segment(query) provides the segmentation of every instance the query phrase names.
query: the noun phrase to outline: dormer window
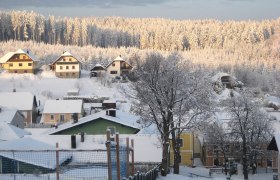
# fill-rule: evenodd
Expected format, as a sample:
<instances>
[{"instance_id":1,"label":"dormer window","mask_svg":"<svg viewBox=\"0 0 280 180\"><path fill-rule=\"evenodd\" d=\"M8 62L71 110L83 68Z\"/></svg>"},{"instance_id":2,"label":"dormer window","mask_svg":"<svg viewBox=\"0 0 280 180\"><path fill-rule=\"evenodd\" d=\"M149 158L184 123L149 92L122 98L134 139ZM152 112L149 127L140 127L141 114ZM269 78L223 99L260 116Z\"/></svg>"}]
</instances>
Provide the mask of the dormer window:
<instances>
[{"instance_id":1,"label":"dormer window","mask_svg":"<svg viewBox=\"0 0 280 180\"><path fill-rule=\"evenodd\" d=\"M70 59L69 57L69 61L72 61L71 57Z\"/></svg>"},{"instance_id":2,"label":"dormer window","mask_svg":"<svg viewBox=\"0 0 280 180\"><path fill-rule=\"evenodd\" d=\"M64 57L63 59L64 63L66 61Z\"/></svg>"},{"instance_id":3,"label":"dormer window","mask_svg":"<svg viewBox=\"0 0 280 180\"><path fill-rule=\"evenodd\" d=\"M112 66L115 67L115 63L112 63Z\"/></svg>"}]
</instances>

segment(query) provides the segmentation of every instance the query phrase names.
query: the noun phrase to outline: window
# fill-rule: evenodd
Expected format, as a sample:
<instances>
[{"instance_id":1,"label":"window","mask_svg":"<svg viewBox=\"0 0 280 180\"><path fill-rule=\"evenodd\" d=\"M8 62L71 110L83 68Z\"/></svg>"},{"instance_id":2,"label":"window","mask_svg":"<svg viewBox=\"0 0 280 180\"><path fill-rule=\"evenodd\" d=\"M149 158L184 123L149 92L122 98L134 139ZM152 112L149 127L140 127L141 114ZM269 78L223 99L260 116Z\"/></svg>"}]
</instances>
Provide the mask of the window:
<instances>
[{"instance_id":1,"label":"window","mask_svg":"<svg viewBox=\"0 0 280 180\"><path fill-rule=\"evenodd\" d=\"M69 66L66 66L66 69L69 69Z\"/></svg>"},{"instance_id":2,"label":"window","mask_svg":"<svg viewBox=\"0 0 280 180\"><path fill-rule=\"evenodd\" d=\"M60 115L60 122L64 122L64 115Z\"/></svg>"},{"instance_id":3,"label":"window","mask_svg":"<svg viewBox=\"0 0 280 180\"><path fill-rule=\"evenodd\" d=\"M224 149L225 147L225 152L230 152L230 145L225 145L225 146Z\"/></svg>"},{"instance_id":4,"label":"window","mask_svg":"<svg viewBox=\"0 0 280 180\"><path fill-rule=\"evenodd\" d=\"M272 159L267 159L267 167L272 167Z\"/></svg>"},{"instance_id":5,"label":"window","mask_svg":"<svg viewBox=\"0 0 280 180\"><path fill-rule=\"evenodd\" d=\"M115 67L115 63L112 63L112 66Z\"/></svg>"},{"instance_id":6,"label":"window","mask_svg":"<svg viewBox=\"0 0 280 180\"><path fill-rule=\"evenodd\" d=\"M116 128L114 126L110 126L106 128L109 129L112 136L113 135L116 133Z\"/></svg>"},{"instance_id":7,"label":"window","mask_svg":"<svg viewBox=\"0 0 280 180\"><path fill-rule=\"evenodd\" d=\"M28 63L28 66L32 66L32 63Z\"/></svg>"},{"instance_id":8,"label":"window","mask_svg":"<svg viewBox=\"0 0 280 180\"><path fill-rule=\"evenodd\" d=\"M241 149L240 145L235 145L234 148L236 152L239 152Z\"/></svg>"},{"instance_id":9,"label":"window","mask_svg":"<svg viewBox=\"0 0 280 180\"><path fill-rule=\"evenodd\" d=\"M63 68L63 66L60 66L60 70L64 69Z\"/></svg>"},{"instance_id":10,"label":"window","mask_svg":"<svg viewBox=\"0 0 280 180\"><path fill-rule=\"evenodd\" d=\"M26 56L23 56L23 59L26 59Z\"/></svg>"},{"instance_id":11,"label":"window","mask_svg":"<svg viewBox=\"0 0 280 180\"><path fill-rule=\"evenodd\" d=\"M110 71L110 74L117 74L117 71Z\"/></svg>"},{"instance_id":12,"label":"window","mask_svg":"<svg viewBox=\"0 0 280 180\"><path fill-rule=\"evenodd\" d=\"M69 61L72 61L71 57L70 59L69 57Z\"/></svg>"},{"instance_id":13,"label":"window","mask_svg":"<svg viewBox=\"0 0 280 180\"><path fill-rule=\"evenodd\" d=\"M12 67L13 67L13 63L10 63L9 66Z\"/></svg>"},{"instance_id":14,"label":"window","mask_svg":"<svg viewBox=\"0 0 280 180\"><path fill-rule=\"evenodd\" d=\"M75 69L75 66L72 66L72 69Z\"/></svg>"},{"instance_id":15,"label":"window","mask_svg":"<svg viewBox=\"0 0 280 180\"><path fill-rule=\"evenodd\" d=\"M183 147L183 139L178 139L177 142L178 140L177 144L178 143L180 147Z\"/></svg>"},{"instance_id":16,"label":"window","mask_svg":"<svg viewBox=\"0 0 280 180\"><path fill-rule=\"evenodd\" d=\"M22 66L22 63L19 63L19 66Z\"/></svg>"},{"instance_id":17,"label":"window","mask_svg":"<svg viewBox=\"0 0 280 180\"><path fill-rule=\"evenodd\" d=\"M52 120L54 120L54 115L52 113L50 116L51 121Z\"/></svg>"},{"instance_id":18,"label":"window","mask_svg":"<svg viewBox=\"0 0 280 180\"><path fill-rule=\"evenodd\" d=\"M64 61L66 61L64 57L63 60Z\"/></svg>"},{"instance_id":19,"label":"window","mask_svg":"<svg viewBox=\"0 0 280 180\"><path fill-rule=\"evenodd\" d=\"M27 70L24 70L24 73L27 73Z\"/></svg>"},{"instance_id":20,"label":"window","mask_svg":"<svg viewBox=\"0 0 280 180\"><path fill-rule=\"evenodd\" d=\"M15 70L14 73L17 73L19 71Z\"/></svg>"}]
</instances>

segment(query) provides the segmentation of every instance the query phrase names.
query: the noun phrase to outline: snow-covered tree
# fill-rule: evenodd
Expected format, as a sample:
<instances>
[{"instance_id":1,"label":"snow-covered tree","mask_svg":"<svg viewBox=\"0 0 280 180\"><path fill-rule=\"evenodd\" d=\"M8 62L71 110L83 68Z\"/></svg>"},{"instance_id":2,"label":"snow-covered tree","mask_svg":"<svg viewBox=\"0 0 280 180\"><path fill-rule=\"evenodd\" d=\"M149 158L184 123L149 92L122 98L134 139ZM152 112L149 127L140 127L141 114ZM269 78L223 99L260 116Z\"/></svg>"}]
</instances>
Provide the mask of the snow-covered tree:
<instances>
[{"instance_id":1,"label":"snow-covered tree","mask_svg":"<svg viewBox=\"0 0 280 180\"><path fill-rule=\"evenodd\" d=\"M206 111L209 106L209 95L206 90L208 86L201 72L193 68L190 63L186 64L178 54L171 54L166 58L159 54L155 53L152 53L147 55L145 62L136 69L136 81L132 83L132 89L134 90L135 94L134 98L136 99L134 106L134 112L142 117L142 122L146 124L155 124L161 136L163 151L162 156L162 173L164 176L167 172L168 166L168 149L171 142L174 153L174 173L179 173L180 153L180 148L179 139L183 130L192 128L196 125L200 118Z\"/></svg>"},{"instance_id":2,"label":"snow-covered tree","mask_svg":"<svg viewBox=\"0 0 280 180\"><path fill-rule=\"evenodd\" d=\"M257 157L255 157L259 154L255 153L262 148L267 148L262 145L267 143L271 136L272 132L270 124L270 120L268 116L261 109L261 105L257 100L253 99L249 92L244 94L233 96L229 100L225 101L226 111L230 114L231 118L229 124L231 136L235 138L236 142L241 144L242 160L244 179L247 180L248 178L248 168L252 159L256 164Z\"/></svg>"}]
</instances>

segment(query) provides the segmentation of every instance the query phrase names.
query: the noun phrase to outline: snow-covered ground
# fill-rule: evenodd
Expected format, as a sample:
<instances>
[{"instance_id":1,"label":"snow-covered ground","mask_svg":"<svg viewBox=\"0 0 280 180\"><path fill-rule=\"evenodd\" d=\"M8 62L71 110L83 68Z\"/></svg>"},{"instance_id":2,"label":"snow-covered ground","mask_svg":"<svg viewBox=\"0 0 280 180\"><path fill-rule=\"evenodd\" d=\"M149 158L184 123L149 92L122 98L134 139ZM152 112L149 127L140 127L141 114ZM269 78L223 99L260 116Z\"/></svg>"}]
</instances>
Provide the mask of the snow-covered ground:
<instances>
[{"instance_id":1,"label":"snow-covered ground","mask_svg":"<svg viewBox=\"0 0 280 180\"><path fill-rule=\"evenodd\" d=\"M202 167L190 168L192 167L181 166L180 169L180 175L170 174L169 174L165 177L159 176L158 180L194 180L192 179L200 180L204 180L208 179L215 180L226 180L228 176L227 176L223 174L212 174L210 178L209 175L209 169L207 169ZM262 174L258 174L252 175L254 174L249 174L249 179L252 180L271 180L273 179L273 175L276 175L276 173L266 173ZM229 179L234 180L242 180L244 179L243 175L234 175Z\"/></svg>"},{"instance_id":2,"label":"snow-covered ground","mask_svg":"<svg viewBox=\"0 0 280 180\"><path fill-rule=\"evenodd\" d=\"M124 83L112 83L106 86L102 85L98 79L94 78L89 78L89 72L85 71L82 71L81 78L77 79L69 79L57 78L53 71L42 71L35 75L33 74L12 74L5 72L0 73L0 92L12 92L14 89L19 92L29 92L33 93L36 97L38 103L40 100L40 110L43 106L45 101L49 99L61 99L66 96L68 91L74 89L80 89L80 95L93 95L101 97L108 97L114 100L127 100L125 93L124 94L120 88L128 85ZM120 109L125 111L129 111L130 107L130 103L122 103Z\"/></svg>"}]
</instances>

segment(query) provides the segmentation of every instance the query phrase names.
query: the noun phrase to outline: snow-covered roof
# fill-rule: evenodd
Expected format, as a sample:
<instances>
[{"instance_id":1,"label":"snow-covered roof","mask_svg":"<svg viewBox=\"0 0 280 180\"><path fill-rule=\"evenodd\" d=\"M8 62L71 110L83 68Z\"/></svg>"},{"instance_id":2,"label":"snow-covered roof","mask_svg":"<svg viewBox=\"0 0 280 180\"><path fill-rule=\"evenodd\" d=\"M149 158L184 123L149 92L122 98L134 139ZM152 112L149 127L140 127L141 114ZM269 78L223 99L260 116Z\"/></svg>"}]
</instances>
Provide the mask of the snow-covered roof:
<instances>
[{"instance_id":1,"label":"snow-covered roof","mask_svg":"<svg viewBox=\"0 0 280 180\"><path fill-rule=\"evenodd\" d=\"M56 128L53 128L47 131L46 134L53 134L63 130L71 128L82 124L96 120L100 118L113 122L121 124L132 128L139 129L139 125L137 122L138 119L139 121L139 116L137 116L124 112L117 110L116 111L116 117L106 115L106 111L102 111L79 119L77 123L68 122L60 125Z\"/></svg>"},{"instance_id":2,"label":"snow-covered roof","mask_svg":"<svg viewBox=\"0 0 280 180\"><path fill-rule=\"evenodd\" d=\"M0 155L8 158L34 165L51 169L55 169L56 167L56 155L55 146L45 143L42 141L36 140L32 138L28 137L27 138L23 138L15 140L3 142L0 142ZM62 152L59 156L59 162L60 164L71 157L71 154L63 153ZM20 152L12 152L9 150L17 150ZM53 150L51 151L39 151L41 150ZM34 150L31 153L30 150ZM1 151L2 150L7 150L5 151Z\"/></svg>"},{"instance_id":3,"label":"snow-covered roof","mask_svg":"<svg viewBox=\"0 0 280 180\"><path fill-rule=\"evenodd\" d=\"M231 76L229 77L235 78L233 76L227 73L220 72L216 74L211 78L212 83L213 82L216 82L221 80L221 77L227 76Z\"/></svg>"},{"instance_id":4,"label":"snow-covered roof","mask_svg":"<svg viewBox=\"0 0 280 180\"><path fill-rule=\"evenodd\" d=\"M13 55L20 54L24 54L26 55L34 61L39 61L31 51L26 49L19 49L15 52L9 52L0 59L0 63L6 63Z\"/></svg>"},{"instance_id":5,"label":"snow-covered roof","mask_svg":"<svg viewBox=\"0 0 280 180\"><path fill-rule=\"evenodd\" d=\"M104 100L103 103L116 103L116 100Z\"/></svg>"},{"instance_id":6,"label":"snow-covered roof","mask_svg":"<svg viewBox=\"0 0 280 180\"><path fill-rule=\"evenodd\" d=\"M74 57L77 61L81 63L81 61L80 61L78 56L75 55L75 56L69 52L68 51L64 51L53 63L50 64L54 64L62 57L66 57L70 56Z\"/></svg>"},{"instance_id":7,"label":"snow-covered roof","mask_svg":"<svg viewBox=\"0 0 280 180\"><path fill-rule=\"evenodd\" d=\"M14 54L14 52L8 52L8 53L4 55L4 56L0 58L0 63L6 63Z\"/></svg>"},{"instance_id":8,"label":"snow-covered roof","mask_svg":"<svg viewBox=\"0 0 280 180\"><path fill-rule=\"evenodd\" d=\"M118 57L114 59L111 63L110 63L105 67L107 68L115 61L123 61L127 63L128 65L132 67L131 65L120 56L118 56Z\"/></svg>"},{"instance_id":9,"label":"snow-covered roof","mask_svg":"<svg viewBox=\"0 0 280 180\"><path fill-rule=\"evenodd\" d=\"M0 107L1 111L0 112L0 122L2 122L11 123L16 114L18 110L14 108Z\"/></svg>"},{"instance_id":10,"label":"snow-covered roof","mask_svg":"<svg viewBox=\"0 0 280 180\"><path fill-rule=\"evenodd\" d=\"M1 150L55 150L56 143L60 144L59 145L59 149L64 150L71 150L71 135L30 135L20 139L3 143L4 142L0 142L0 156L1 154ZM161 158L162 150L159 137L156 135L132 135L120 134L120 145L126 146L126 139L127 137L134 140L134 159L136 163L148 163L148 162L152 163L156 163L161 162ZM84 142L81 142L81 136L77 134L76 139L76 150L107 150L105 145L106 141L106 135L84 135ZM30 162L34 158L29 155L25 160ZM91 159L91 161L96 161L96 160L100 161L100 156L96 159ZM90 161L84 158L79 160L85 160ZM107 161L106 157L102 161ZM78 159L74 157L73 159ZM75 156L75 153L72 154Z\"/></svg>"},{"instance_id":11,"label":"snow-covered roof","mask_svg":"<svg viewBox=\"0 0 280 180\"><path fill-rule=\"evenodd\" d=\"M34 99L35 96L29 92L0 92L0 106L8 107L13 108L15 108L19 110L32 110L33 106L33 101L34 103L35 97ZM36 104L36 101L35 102Z\"/></svg>"},{"instance_id":12,"label":"snow-covered roof","mask_svg":"<svg viewBox=\"0 0 280 180\"><path fill-rule=\"evenodd\" d=\"M124 61L124 60L121 56L120 54L119 56L114 59L114 61Z\"/></svg>"},{"instance_id":13,"label":"snow-covered roof","mask_svg":"<svg viewBox=\"0 0 280 180\"><path fill-rule=\"evenodd\" d=\"M90 70L93 71L105 71L105 67L98 63Z\"/></svg>"},{"instance_id":14,"label":"snow-covered roof","mask_svg":"<svg viewBox=\"0 0 280 180\"><path fill-rule=\"evenodd\" d=\"M12 125L5 122L0 122L0 141L7 141L15 139L21 138L26 135L30 135L32 134L22 129Z\"/></svg>"},{"instance_id":15,"label":"snow-covered roof","mask_svg":"<svg viewBox=\"0 0 280 180\"><path fill-rule=\"evenodd\" d=\"M82 100L47 100L44 107L43 114L56 113L80 113L82 112L82 108L83 102Z\"/></svg>"},{"instance_id":16,"label":"snow-covered roof","mask_svg":"<svg viewBox=\"0 0 280 180\"><path fill-rule=\"evenodd\" d=\"M84 103L84 108L92 108L90 107L97 108L103 108L102 103Z\"/></svg>"},{"instance_id":17,"label":"snow-covered roof","mask_svg":"<svg viewBox=\"0 0 280 180\"><path fill-rule=\"evenodd\" d=\"M66 51L65 52L64 51L62 55L61 53L61 57L68 56L73 56L70 52Z\"/></svg>"}]
</instances>

